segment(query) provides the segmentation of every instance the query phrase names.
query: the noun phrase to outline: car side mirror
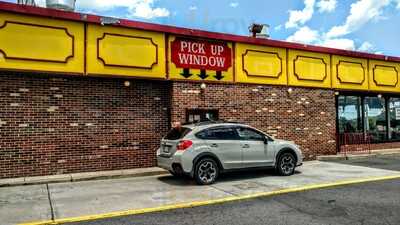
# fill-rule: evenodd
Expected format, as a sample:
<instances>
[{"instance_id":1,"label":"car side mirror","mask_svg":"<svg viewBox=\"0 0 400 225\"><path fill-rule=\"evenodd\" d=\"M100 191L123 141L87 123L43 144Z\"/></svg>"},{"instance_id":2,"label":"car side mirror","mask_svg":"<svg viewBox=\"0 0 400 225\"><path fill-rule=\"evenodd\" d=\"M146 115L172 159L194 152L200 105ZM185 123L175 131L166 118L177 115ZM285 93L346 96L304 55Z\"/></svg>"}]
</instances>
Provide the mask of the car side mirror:
<instances>
[{"instance_id":1,"label":"car side mirror","mask_svg":"<svg viewBox=\"0 0 400 225\"><path fill-rule=\"evenodd\" d=\"M269 141L267 136L264 136L264 143L267 144L268 144Z\"/></svg>"}]
</instances>

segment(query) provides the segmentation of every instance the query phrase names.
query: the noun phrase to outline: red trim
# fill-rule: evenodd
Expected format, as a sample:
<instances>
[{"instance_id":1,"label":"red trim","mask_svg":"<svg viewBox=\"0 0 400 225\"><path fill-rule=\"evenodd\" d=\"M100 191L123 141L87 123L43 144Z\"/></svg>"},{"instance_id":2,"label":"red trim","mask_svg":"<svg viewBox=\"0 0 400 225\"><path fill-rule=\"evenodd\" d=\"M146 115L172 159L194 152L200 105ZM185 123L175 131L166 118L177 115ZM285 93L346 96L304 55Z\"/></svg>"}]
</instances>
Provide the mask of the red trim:
<instances>
[{"instance_id":1,"label":"red trim","mask_svg":"<svg viewBox=\"0 0 400 225\"><path fill-rule=\"evenodd\" d=\"M346 50L315 46L268 39L258 39L250 37L212 32L205 31L201 30L182 28L171 26L149 23L120 19L120 23L113 26L119 26L154 31L172 34L213 39L251 44L262 45L308 51L346 56L372 59L389 61L400 62L400 57L380 55ZM15 13L20 13L28 15L34 15L76 21L80 21L92 23L101 24L101 16L71 12L67 12L58 10L36 7L21 5L0 1L0 11L5 11Z\"/></svg>"}]
</instances>

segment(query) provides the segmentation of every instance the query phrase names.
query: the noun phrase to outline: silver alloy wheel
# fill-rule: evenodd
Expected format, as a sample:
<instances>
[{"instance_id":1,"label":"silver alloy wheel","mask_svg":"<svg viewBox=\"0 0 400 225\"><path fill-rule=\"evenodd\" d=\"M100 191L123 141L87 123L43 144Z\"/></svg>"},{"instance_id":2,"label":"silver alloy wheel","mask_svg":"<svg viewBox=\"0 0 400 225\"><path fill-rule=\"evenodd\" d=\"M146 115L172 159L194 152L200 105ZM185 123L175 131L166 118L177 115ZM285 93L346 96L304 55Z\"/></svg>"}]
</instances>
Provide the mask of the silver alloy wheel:
<instances>
[{"instance_id":1,"label":"silver alloy wheel","mask_svg":"<svg viewBox=\"0 0 400 225\"><path fill-rule=\"evenodd\" d=\"M293 172L295 168L295 164L294 159L292 155L285 155L281 160L280 166L283 173L285 174L289 174L293 173Z\"/></svg>"},{"instance_id":2,"label":"silver alloy wheel","mask_svg":"<svg viewBox=\"0 0 400 225\"><path fill-rule=\"evenodd\" d=\"M217 175L217 170L215 166L212 162L208 161L206 161L199 165L198 174L199 179L205 183L210 183L214 181Z\"/></svg>"}]
</instances>

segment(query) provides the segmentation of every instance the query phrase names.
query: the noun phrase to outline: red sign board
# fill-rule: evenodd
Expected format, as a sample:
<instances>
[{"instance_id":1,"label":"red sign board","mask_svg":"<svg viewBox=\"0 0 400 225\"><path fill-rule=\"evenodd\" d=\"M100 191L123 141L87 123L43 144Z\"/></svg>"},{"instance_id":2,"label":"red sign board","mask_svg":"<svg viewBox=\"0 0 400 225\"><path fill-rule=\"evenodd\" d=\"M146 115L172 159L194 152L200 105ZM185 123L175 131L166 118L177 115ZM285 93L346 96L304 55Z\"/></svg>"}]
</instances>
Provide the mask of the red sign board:
<instances>
[{"instance_id":1,"label":"red sign board","mask_svg":"<svg viewBox=\"0 0 400 225\"><path fill-rule=\"evenodd\" d=\"M220 71L227 71L232 65L232 51L226 43L214 42L201 40L197 40L176 38L171 45L171 55L172 61L178 68L195 69L207 70Z\"/></svg>"}]
</instances>

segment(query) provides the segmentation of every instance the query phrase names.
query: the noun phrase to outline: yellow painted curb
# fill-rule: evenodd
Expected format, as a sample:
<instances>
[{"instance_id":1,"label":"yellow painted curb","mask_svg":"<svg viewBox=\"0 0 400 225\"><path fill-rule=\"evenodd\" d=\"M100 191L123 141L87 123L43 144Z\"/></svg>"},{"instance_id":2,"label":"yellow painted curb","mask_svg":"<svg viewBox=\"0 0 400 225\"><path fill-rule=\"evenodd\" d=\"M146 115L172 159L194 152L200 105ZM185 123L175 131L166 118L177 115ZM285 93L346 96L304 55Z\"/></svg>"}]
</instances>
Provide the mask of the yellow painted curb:
<instances>
[{"instance_id":1,"label":"yellow painted curb","mask_svg":"<svg viewBox=\"0 0 400 225\"><path fill-rule=\"evenodd\" d=\"M394 179L400 178L400 175L391 175L393 176L375 177L358 179L338 181L338 182L318 184L308 185L300 187L284 189L275 191L252 194L240 196L235 196L218 199L185 203L167 205L158 207L139 209L128 210L102 214L75 217L45 221L24 223L18 225L50 225L66 223L85 221L108 218L131 215L144 214L144 213L157 212L175 209L186 208L209 205L248 199L262 197L277 195L295 192L300 192L309 190L325 188L345 185L361 183Z\"/></svg>"}]
</instances>

